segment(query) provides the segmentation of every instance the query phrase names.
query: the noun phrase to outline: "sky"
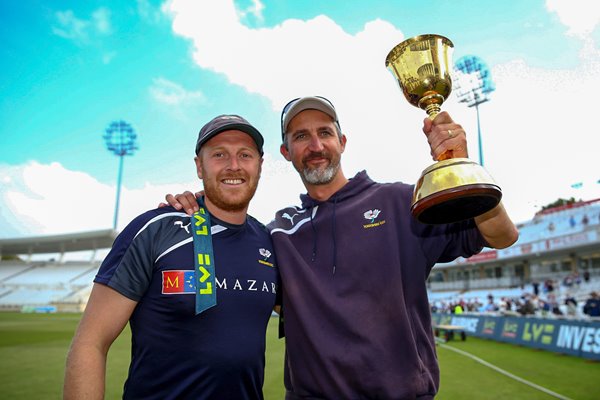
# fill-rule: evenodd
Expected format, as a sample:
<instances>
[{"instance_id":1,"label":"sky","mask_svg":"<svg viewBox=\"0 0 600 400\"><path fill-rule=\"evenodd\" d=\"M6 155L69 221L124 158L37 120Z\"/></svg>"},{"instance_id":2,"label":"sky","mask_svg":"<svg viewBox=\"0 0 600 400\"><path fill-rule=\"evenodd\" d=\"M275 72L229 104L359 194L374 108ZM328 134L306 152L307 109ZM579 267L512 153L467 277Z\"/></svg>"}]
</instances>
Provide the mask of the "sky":
<instances>
[{"instance_id":1,"label":"sky","mask_svg":"<svg viewBox=\"0 0 600 400\"><path fill-rule=\"evenodd\" d=\"M114 215L119 158L106 149L103 136L111 121L127 121L137 133L137 152L125 157L117 229L122 229L135 216L158 205L166 194L201 189L193 161L196 137L202 125L218 114L231 113L244 116L263 133L266 141L261 183L248 212L266 224L281 207L299 203L299 194L305 192L298 175L280 154L280 110L290 99L307 95L323 95L335 103L343 132L349 138L341 164L347 178L364 169L377 181L414 183L425 168L433 163L422 127L425 112L407 103L384 61L389 51L404 39L433 32L450 38L454 44L453 60L472 54L484 60L496 89L479 108L484 166L502 188L504 204L515 223L527 221L543 206L559 198L600 199L600 132L595 122L600 85L600 2L595 0L367 1L252 0L188 1L0 1L0 221L0 238L49 235L112 228ZM453 92L442 106L467 132L470 158L479 160L476 109L465 106Z\"/></svg>"}]
</instances>

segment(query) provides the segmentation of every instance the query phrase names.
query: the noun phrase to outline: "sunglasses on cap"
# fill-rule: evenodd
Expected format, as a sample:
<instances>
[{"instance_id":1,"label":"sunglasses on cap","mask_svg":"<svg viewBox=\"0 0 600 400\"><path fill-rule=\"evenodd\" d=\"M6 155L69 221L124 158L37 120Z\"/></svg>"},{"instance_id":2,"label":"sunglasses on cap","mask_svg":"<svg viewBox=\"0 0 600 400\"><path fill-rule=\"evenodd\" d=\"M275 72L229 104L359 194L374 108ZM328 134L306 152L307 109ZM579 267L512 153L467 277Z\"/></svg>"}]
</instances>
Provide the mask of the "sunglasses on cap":
<instances>
[{"instance_id":1,"label":"sunglasses on cap","mask_svg":"<svg viewBox=\"0 0 600 400\"><path fill-rule=\"evenodd\" d=\"M301 112L308 109L315 109L323 112L332 117L339 131L341 132L336 110L332 102L323 96L306 96L296 98L288 102L284 107L281 114L281 125L282 141L284 141L287 127L292 118ZM300 101L305 101L309 103L306 107L301 108L298 110L293 110L295 105ZM289 113L292 110L294 111L290 117Z\"/></svg>"}]
</instances>

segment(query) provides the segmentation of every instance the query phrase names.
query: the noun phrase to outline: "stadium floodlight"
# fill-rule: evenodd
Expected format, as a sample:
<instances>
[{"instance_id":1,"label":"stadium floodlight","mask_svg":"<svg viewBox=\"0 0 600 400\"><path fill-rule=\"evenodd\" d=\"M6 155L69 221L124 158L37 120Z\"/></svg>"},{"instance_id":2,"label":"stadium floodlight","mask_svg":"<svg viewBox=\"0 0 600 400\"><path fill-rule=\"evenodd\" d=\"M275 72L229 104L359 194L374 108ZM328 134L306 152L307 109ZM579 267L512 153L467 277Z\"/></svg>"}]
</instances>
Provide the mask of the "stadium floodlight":
<instances>
[{"instance_id":1,"label":"stadium floodlight","mask_svg":"<svg viewBox=\"0 0 600 400\"><path fill-rule=\"evenodd\" d=\"M119 157L119 167L117 185L116 203L113 224L113 229L116 229L118 217L123 166L123 158L127 155L133 155L138 148L136 141L137 136L131 125L124 121L112 121L107 128L103 136L108 150L112 152Z\"/></svg>"},{"instance_id":2,"label":"stadium floodlight","mask_svg":"<svg viewBox=\"0 0 600 400\"><path fill-rule=\"evenodd\" d=\"M483 167L484 163L480 124L479 105L489 100L491 92L495 90L490 71L486 65L478 56L468 55L462 57L455 62L455 75L453 78L453 90L456 94L460 102L466 103L469 108L475 106L477 117L478 140L479 152L479 162Z\"/></svg>"}]
</instances>

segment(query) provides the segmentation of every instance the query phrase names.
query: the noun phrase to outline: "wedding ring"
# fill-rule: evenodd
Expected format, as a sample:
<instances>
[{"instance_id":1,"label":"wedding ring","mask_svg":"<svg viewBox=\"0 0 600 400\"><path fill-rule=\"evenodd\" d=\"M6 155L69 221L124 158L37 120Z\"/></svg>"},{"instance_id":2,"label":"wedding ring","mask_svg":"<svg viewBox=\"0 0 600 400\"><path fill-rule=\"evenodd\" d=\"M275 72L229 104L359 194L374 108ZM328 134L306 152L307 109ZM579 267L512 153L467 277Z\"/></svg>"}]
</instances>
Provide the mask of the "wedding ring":
<instances>
[{"instance_id":1,"label":"wedding ring","mask_svg":"<svg viewBox=\"0 0 600 400\"><path fill-rule=\"evenodd\" d=\"M453 138L454 136L454 135L451 130L448 130L448 136L449 138Z\"/></svg>"}]
</instances>

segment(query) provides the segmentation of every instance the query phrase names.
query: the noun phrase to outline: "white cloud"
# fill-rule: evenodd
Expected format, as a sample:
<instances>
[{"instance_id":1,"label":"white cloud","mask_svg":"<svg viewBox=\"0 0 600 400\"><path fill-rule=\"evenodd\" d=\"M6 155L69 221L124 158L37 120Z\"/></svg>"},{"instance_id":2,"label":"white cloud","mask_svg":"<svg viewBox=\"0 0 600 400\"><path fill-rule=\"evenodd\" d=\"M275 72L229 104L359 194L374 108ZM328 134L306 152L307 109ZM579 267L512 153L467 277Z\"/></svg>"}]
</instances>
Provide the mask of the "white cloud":
<instances>
[{"instance_id":1,"label":"white cloud","mask_svg":"<svg viewBox=\"0 0 600 400\"><path fill-rule=\"evenodd\" d=\"M34 161L27 164L9 167L0 165L0 175L4 181L9 176L7 187L1 192L0 205L3 229L0 233L0 237L13 237L25 234L32 235L42 235L93 230L111 228L113 223L116 191L115 186L101 183L86 173L66 169L60 163L42 164ZM122 186L118 228L122 229L135 216L149 209L155 208L165 193L180 190L180 185L153 186L146 183L145 188L134 190Z\"/></svg>"},{"instance_id":2,"label":"white cloud","mask_svg":"<svg viewBox=\"0 0 600 400\"><path fill-rule=\"evenodd\" d=\"M364 168L376 179L386 181L399 180L414 182L425 167L432 163L426 141L421 130L424 113L406 103L392 76L384 67L385 56L392 47L404 39L403 33L388 22L379 19L367 23L362 31L352 36L324 14L307 21L289 19L271 28L250 29L239 22L233 1L214 3L173 0L163 7L173 18L173 32L191 40L194 47L193 58L199 66L225 75L231 82L268 98L277 112L291 98L309 94L319 94L330 98L338 108L342 127L349 139L344 161L346 176ZM599 138L590 134L585 99L600 89L600 58L594 44L588 41L581 54L581 63L575 70L545 70L533 68L518 60L494 67L492 72L497 88L490 103L480 106L486 167L504 189L504 202L516 221L529 219L537 207L573 193L570 184L582 179L594 180L591 164ZM558 14L562 21L570 27L570 34L588 33L597 26L598 15L596 2L564 2L548 0L548 9ZM468 131L472 158L477 158L477 134L475 110L466 108L452 97L442 106ZM599 197L598 188L591 188L597 192L588 195Z\"/></svg>"},{"instance_id":3,"label":"white cloud","mask_svg":"<svg viewBox=\"0 0 600 400\"><path fill-rule=\"evenodd\" d=\"M189 91L179 84L161 77L153 79L153 83L149 90L150 94L157 102L172 106L178 106L188 104L191 102L204 102L206 99L204 95L201 91Z\"/></svg>"},{"instance_id":4,"label":"white cloud","mask_svg":"<svg viewBox=\"0 0 600 400\"><path fill-rule=\"evenodd\" d=\"M104 65L110 64L111 61L116 57L117 53L118 52L110 51L112 52L107 52L102 55L102 61Z\"/></svg>"},{"instance_id":5,"label":"white cloud","mask_svg":"<svg viewBox=\"0 0 600 400\"><path fill-rule=\"evenodd\" d=\"M109 196L114 198L114 194L110 195L110 188L97 182L94 178L82 173L67 170L58 163L53 163L46 165L34 162L19 166L0 166L0 176L10 177L8 184L1 193L0 201L3 212L2 219L8 228L3 229L2 236L12 236L19 233L26 233L37 235L99 229L99 227L110 227L110 202L103 201ZM99 200L92 209L84 210L90 203L85 200L93 197Z\"/></svg>"},{"instance_id":6,"label":"white cloud","mask_svg":"<svg viewBox=\"0 0 600 400\"><path fill-rule=\"evenodd\" d=\"M110 10L106 8L99 8L92 13L92 20L97 31L101 34L107 35L112 33L112 28L110 18Z\"/></svg>"},{"instance_id":7,"label":"white cloud","mask_svg":"<svg viewBox=\"0 0 600 400\"><path fill-rule=\"evenodd\" d=\"M82 19L77 17L72 10L60 11L55 12L55 23L52 27L52 32L59 36L73 41L79 44L88 44L94 35L108 35L112 33L111 14L109 9L102 7L92 12L90 19Z\"/></svg>"},{"instance_id":8,"label":"white cloud","mask_svg":"<svg viewBox=\"0 0 600 400\"><path fill-rule=\"evenodd\" d=\"M137 10L142 19L148 22L153 23L158 23L163 18L163 14L160 8L154 6L147 0L137 0Z\"/></svg>"},{"instance_id":9,"label":"white cloud","mask_svg":"<svg viewBox=\"0 0 600 400\"><path fill-rule=\"evenodd\" d=\"M264 21L264 17L262 13L265 7L263 3L259 0L252 0L252 4L244 9L237 10L238 14L241 18L245 18L249 15L253 16L257 21L262 22Z\"/></svg>"},{"instance_id":10,"label":"white cloud","mask_svg":"<svg viewBox=\"0 0 600 400\"><path fill-rule=\"evenodd\" d=\"M548 11L555 12L562 23L570 29L566 32L570 35L580 37L587 37L597 27L600 22L600 3L595 0L546 0L546 7Z\"/></svg>"},{"instance_id":11,"label":"white cloud","mask_svg":"<svg viewBox=\"0 0 600 400\"><path fill-rule=\"evenodd\" d=\"M290 19L270 28L251 29L241 24L233 2L186 2L175 0L163 6L173 18L173 31L192 40L197 65L224 75L231 82L268 99L276 112L291 98L309 94L325 95L336 104L348 142L344 160L344 170L348 176L365 167L376 180L414 182L422 170L431 163L428 147L421 128L424 113L408 104L384 64L385 56L392 47L404 39L403 33L387 21L371 20L358 34L350 34L325 15L306 21ZM516 222L530 218L536 208L557 198L574 196L586 199L600 197L599 174L594 162L600 140L590 121L590 94L600 91L600 55L594 43L586 35L579 66L571 70L547 70L531 67L520 59L492 67L492 75L497 87L490 102L480 107L486 167L503 188L505 204ZM5 188L0 199L1 235L6 237L21 233L48 234L111 227L113 218L115 189L83 173L67 170L59 164L29 164L13 167L0 166L0 180ZM305 191L295 172L278 154L266 154L261 182L249 213L267 223L279 207L298 203L298 194ZM142 190L123 188L119 227L144 210L155 207L165 194L198 187L197 180L165 186L146 185ZM190 91L178 83L159 76L148 91L159 104L177 109L186 105L206 101L201 91ZM443 106L469 132L471 156L477 158L475 109L467 108L451 97ZM84 37L89 23L66 11L57 16L59 33L70 39ZM569 26L589 33L598 23L572 21ZM548 0L549 10L566 16L561 4ZM93 192L96 207L90 212L85 201ZM571 184L584 181L583 189L573 190Z\"/></svg>"},{"instance_id":12,"label":"white cloud","mask_svg":"<svg viewBox=\"0 0 600 400\"><path fill-rule=\"evenodd\" d=\"M86 42L88 38L87 28L89 24L88 22L80 19L75 16L72 10L68 10L64 11L59 11L55 13L55 16L58 26L53 26L52 29L53 33L64 38L81 42Z\"/></svg>"},{"instance_id":13,"label":"white cloud","mask_svg":"<svg viewBox=\"0 0 600 400\"><path fill-rule=\"evenodd\" d=\"M113 223L116 191L115 186L101 183L88 174L64 168L60 163L42 164L34 161L23 165L13 166L0 165L0 180L6 185L0 193L0 238L44 235L95 230L111 228ZM298 179L287 179L291 173L289 164L280 160L273 160L267 154L263 167L261 182L248 213L265 223L270 221L281 202L285 204L296 204L302 186ZM179 193L184 188L195 190L202 187L199 180L164 185L155 185L147 183L140 189L130 189L125 186L121 188L120 208L117 228L121 230L136 216L150 209L157 207L167 193ZM272 189L276 187L280 189L276 194Z\"/></svg>"}]
</instances>

